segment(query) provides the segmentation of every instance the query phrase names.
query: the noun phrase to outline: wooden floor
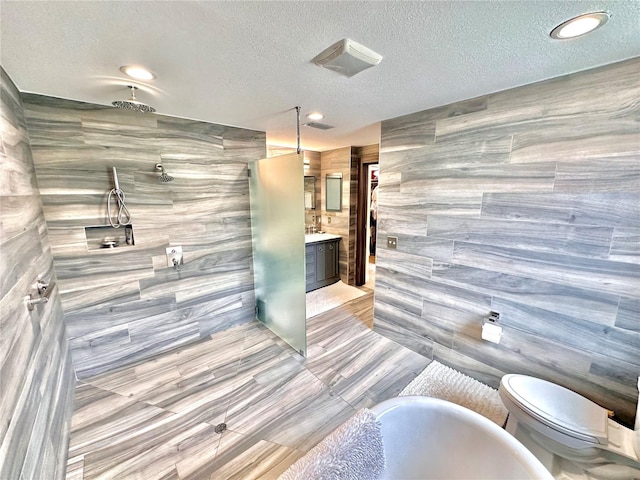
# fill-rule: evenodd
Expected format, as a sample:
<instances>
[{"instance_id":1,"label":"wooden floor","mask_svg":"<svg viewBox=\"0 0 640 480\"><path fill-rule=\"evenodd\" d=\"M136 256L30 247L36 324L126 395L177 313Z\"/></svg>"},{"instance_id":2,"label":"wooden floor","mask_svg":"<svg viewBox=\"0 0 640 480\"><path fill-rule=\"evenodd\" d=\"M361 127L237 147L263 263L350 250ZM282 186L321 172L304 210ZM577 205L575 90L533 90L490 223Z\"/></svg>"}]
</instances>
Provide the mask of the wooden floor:
<instances>
[{"instance_id":1,"label":"wooden floor","mask_svg":"<svg viewBox=\"0 0 640 480\"><path fill-rule=\"evenodd\" d=\"M397 395L430 361L376 333L364 325L372 322L372 292L342 306L308 320L308 357L304 359L258 322L239 326L215 335L209 340L164 354L146 362L81 381L77 386L68 462L68 479L276 479L286 468L359 409ZM226 430L220 434L215 427L226 423Z\"/></svg>"}]
</instances>

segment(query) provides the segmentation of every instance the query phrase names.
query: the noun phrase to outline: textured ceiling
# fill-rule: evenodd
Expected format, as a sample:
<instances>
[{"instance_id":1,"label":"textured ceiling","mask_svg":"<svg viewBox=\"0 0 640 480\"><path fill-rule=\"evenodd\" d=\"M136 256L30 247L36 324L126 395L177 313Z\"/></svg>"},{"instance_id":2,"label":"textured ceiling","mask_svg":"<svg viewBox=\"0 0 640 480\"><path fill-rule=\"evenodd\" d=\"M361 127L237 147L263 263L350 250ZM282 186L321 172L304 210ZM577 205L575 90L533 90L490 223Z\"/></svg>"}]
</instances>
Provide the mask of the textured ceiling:
<instances>
[{"instance_id":1,"label":"textured ceiling","mask_svg":"<svg viewBox=\"0 0 640 480\"><path fill-rule=\"evenodd\" d=\"M1 62L20 90L108 105L114 100L128 98L127 80L118 67L128 64L142 64L157 74L157 80L139 84L139 99L157 108L159 113L266 131L270 145L296 145L295 105L301 105L303 114L317 110L326 114L321 122L336 126L327 132L302 127L302 147L317 150L378 143L381 120L610 63L640 55L640 1L384 1L356 2L334 1L229 1L98 1L66 2L0 1L1 35ZM329 45L348 37L383 55L381 64L350 78L312 64L310 60ZM552 40L548 34L553 27L577 14L603 10L613 13L607 25L585 37L564 41Z\"/></svg>"}]
</instances>

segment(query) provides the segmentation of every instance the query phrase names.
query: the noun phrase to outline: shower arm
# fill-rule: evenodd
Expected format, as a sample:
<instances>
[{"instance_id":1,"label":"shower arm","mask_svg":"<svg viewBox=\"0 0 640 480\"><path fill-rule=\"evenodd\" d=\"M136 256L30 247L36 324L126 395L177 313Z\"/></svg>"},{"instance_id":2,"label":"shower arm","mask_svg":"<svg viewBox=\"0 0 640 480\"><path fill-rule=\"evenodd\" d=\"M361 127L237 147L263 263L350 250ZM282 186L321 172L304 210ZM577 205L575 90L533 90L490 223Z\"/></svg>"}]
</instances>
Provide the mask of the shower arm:
<instances>
[{"instance_id":1,"label":"shower arm","mask_svg":"<svg viewBox=\"0 0 640 480\"><path fill-rule=\"evenodd\" d=\"M300 137L300 106L295 106L297 121L297 154L301 154Z\"/></svg>"}]
</instances>

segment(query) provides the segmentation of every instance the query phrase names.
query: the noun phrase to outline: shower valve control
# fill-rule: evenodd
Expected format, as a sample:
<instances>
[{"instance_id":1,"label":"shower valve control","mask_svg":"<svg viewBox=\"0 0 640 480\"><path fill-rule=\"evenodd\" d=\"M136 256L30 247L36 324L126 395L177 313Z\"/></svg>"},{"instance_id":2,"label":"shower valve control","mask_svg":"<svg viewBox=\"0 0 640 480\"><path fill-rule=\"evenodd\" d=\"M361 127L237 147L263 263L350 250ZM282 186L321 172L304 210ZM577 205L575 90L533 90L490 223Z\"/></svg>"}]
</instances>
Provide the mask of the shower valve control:
<instances>
[{"instance_id":1,"label":"shower valve control","mask_svg":"<svg viewBox=\"0 0 640 480\"><path fill-rule=\"evenodd\" d=\"M169 267L173 267L178 268L178 266L183 264L183 252L181 246L166 247L167 265Z\"/></svg>"}]
</instances>

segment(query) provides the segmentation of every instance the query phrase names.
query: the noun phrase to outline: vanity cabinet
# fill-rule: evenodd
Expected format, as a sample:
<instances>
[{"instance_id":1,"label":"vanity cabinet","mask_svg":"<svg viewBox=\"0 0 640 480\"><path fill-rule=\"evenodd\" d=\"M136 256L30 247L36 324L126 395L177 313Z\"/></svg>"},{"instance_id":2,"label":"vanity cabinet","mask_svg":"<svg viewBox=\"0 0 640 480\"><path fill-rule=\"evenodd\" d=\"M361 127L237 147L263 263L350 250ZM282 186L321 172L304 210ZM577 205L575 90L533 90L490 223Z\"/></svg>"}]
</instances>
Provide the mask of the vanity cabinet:
<instances>
[{"instance_id":1,"label":"vanity cabinet","mask_svg":"<svg viewBox=\"0 0 640 480\"><path fill-rule=\"evenodd\" d=\"M340 280L339 273L339 258L338 249L340 237L310 243L306 242L306 291L308 292L334 283Z\"/></svg>"}]
</instances>

